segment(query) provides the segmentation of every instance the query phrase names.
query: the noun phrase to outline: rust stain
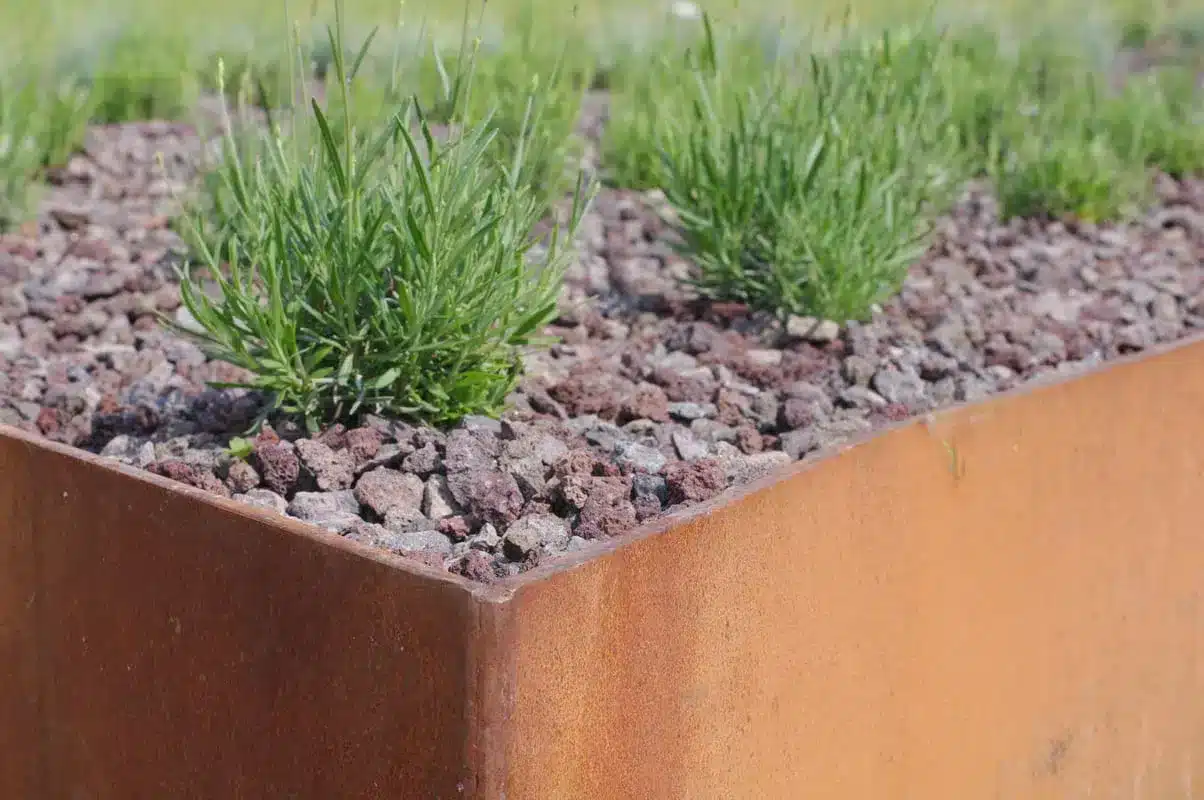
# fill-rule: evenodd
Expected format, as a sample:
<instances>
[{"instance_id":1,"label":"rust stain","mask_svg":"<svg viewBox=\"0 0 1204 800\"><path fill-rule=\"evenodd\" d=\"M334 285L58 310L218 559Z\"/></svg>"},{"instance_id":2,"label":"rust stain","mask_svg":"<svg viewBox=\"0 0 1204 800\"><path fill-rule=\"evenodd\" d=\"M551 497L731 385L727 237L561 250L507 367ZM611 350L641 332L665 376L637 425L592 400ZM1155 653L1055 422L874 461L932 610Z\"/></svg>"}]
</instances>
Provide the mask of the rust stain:
<instances>
[{"instance_id":1,"label":"rust stain","mask_svg":"<svg viewBox=\"0 0 1204 800\"><path fill-rule=\"evenodd\" d=\"M1199 510L1204 481L1204 342L1197 341L1066 380L907 423L635 533L498 585L482 587L356 547L334 536L0 429L0 709L0 796L398 798L682 798L1085 797L1101 791L1183 797L1204 775L1203 533Z\"/></svg>"}]
</instances>

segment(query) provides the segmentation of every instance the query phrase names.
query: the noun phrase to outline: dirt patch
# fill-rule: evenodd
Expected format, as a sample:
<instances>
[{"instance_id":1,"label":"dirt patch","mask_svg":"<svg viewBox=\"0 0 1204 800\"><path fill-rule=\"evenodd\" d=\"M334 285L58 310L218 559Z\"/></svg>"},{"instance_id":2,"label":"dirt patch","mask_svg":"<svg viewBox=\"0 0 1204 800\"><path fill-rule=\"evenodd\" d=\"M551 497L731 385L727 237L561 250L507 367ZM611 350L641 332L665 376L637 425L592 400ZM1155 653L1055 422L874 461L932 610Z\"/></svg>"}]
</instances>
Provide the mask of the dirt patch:
<instances>
[{"instance_id":1,"label":"dirt patch","mask_svg":"<svg viewBox=\"0 0 1204 800\"><path fill-rule=\"evenodd\" d=\"M528 359L526 378L501 421L472 417L450 432L375 417L350 431L338 426L312 439L288 424L264 430L245 459L225 448L260 413L260 399L246 392L207 390L205 383L240 376L160 327L155 316L167 313L183 323L172 267L184 249L168 224L176 196L187 190L202 143L187 125L143 124L94 129L86 152L59 171L42 204L37 230L0 237L0 421L208 490L296 517L342 535L484 581L512 575L598 538L615 536L671 510L699 502L884 424L957 402L977 400L1053 371L1074 370L1204 329L1204 182L1160 180L1158 206L1130 225L1096 225L1027 221L1000 223L990 192L974 186L940 226L935 241L900 292L863 325L796 324L782 332L736 306L699 304L682 286L689 266L673 252L670 227L655 195L604 190L585 221L561 316L550 330L561 343Z\"/></svg>"}]
</instances>

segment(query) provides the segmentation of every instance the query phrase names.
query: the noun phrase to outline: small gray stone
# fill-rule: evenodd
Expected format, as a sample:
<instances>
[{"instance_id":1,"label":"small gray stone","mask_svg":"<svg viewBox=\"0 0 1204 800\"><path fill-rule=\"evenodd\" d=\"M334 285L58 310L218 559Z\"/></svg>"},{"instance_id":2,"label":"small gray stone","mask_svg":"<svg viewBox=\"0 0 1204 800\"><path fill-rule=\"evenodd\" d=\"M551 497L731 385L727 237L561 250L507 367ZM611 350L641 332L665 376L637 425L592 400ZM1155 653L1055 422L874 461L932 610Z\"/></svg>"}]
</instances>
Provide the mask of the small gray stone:
<instances>
[{"instance_id":1,"label":"small gray stone","mask_svg":"<svg viewBox=\"0 0 1204 800\"><path fill-rule=\"evenodd\" d=\"M709 457L710 451L706 444L700 441L687 431L681 430L675 430L671 435L673 445L680 458L686 461L693 461Z\"/></svg>"},{"instance_id":2,"label":"small gray stone","mask_svg":"<svg viewBox=\"0 0 1204 800\"><path fill-rule=\"evenodd\" d=\"M761 432L772 432L776 427L780 408L780 404L775 394L767 391L759 394L752 401L750 405L750 413Z\"/></svg>"},{"instance_id":3,"label":"small gray stone","mask_svg":"<svg viewBox=\"0 0 1204 800\"><path fill-rule=\"evenodd\" d=\"M515 479L525 499L544 496L547 486L547 467L541 458L533 455L514 461L505 463L504 466Z\"/></svg>"},{"instance_id":4,"label":"small gray stone","mask_svg":"<svg viewBox=\"0 0 1204 800\"><path fill-rule=\"evenodd\" d=\"M609 423L599 423L585 432L584 437L588 442L604 450L612 450L621 442L626 441L623 431L618 427Z\"/></svg>"},{"instance_id":5,"label":"small gray stone","mask_svg":"<svg viewBox=\"0 0 1204 800\"><path fill-rule=\"evenodd\" d=\"M431 476L425 484L421 508L422 512L431 519L437 520L457 515L461 510L452 496L447 484L446 476L436 474Z\"/></svg>"},{"instance_id":6,"label":"small gray stone","mask_svg":"<svg viewBox=\"0 0 1204 800\"><path fill-rule=\"evenodd\" d=\"M310 439L300 439L295 444L297 454L305 470L312 476L313 483L320 491L331 491L347 489L354 483L355 465L353 457L346 451L335 451L321 442Z\"/></svg>"},{"instance_id":7,"label":"small gray stone","mask_svg":"<svg viewBox=\"0 0 1204 800\"><path fill-rule=\"evenodd\" d=\"M921 377L913 371L905 371L893 369L884 369L878 371L874 376L872 383L873 389L890 403L909 404L915 404L923 402L925 385Z\"/></svg>"},{"instance_id":8,"label":"small gray stone","mask_svg":"<svg viewBox=\"0 0 1204 800\"><path fill-rule=\"evenodd\" d=\"M768 367L775 367L781 365L783 358L783 351L774 349L753 349L746 351L745 356L750 363L757 366Z\"/></svg>"},{"instance_id":9,"label":"small gray stone","mask_svg":"<svg viewBox=\"0 0 1204 800\"><path fill-rule=\"evenodd\" d=\"M417 531L438 530L438 523L424 515L421 511L411 507L401 506L391 507L384 517L384 526L389 530L403 533Z\"/></svg>"},{"instance_id":10,"label":"small gray stone","mask_svg":"<svg viewBox=\"0 0 1204 800\"><path fill-rule=\"evenodd\" d=\"M780 441L781 449L791 457L797 459L813 451L824 450L835 446L852 437L871 430L871 426L867 419L856 416L848 416L823 420L810 427L793 431L783 435Z\"/></svg>"},{"instance_id":11,"label":"small gray stone","mask_svg":"<svg viewBox=\"0 0 1204 800\"><path fill-rule=\"evenodd\" d=\"M668 405L670 415L676 419L687 422L707 418L713 418L717 413L717 407L712 403L675 402Z\"/></svg>"},{"instance_id":12,"label":"small gray stone","mask_svg":"<svg viewBox=\"0 0 1204 800\"><path fill-rule=\"evenodd\" d=\"M854 385L847 388L840 393L838 398L843 405L851 408L872 409L885 407L888 403L884 398L872 390L863 386Z\"/></svg>"},{"instance_id":13,"label":"small gray stone","mask_svg":"<svg viewBox=\"0 0 1204 800\"><path fill-rule=\"evenodd\" d=\"M447 473L494 469L499 451L498 440L494 434L484 429L469 430L462 428L451 432L448 436L445 448L444 462Z\"/></svg>"},{"instance_id":14,"label":"small gray stone","mask_svg":"<svg viewBox=\"0 0 1204 800\"><path fill-rule=\"evenodd\" d=\"M566 521L553 515L539 514L520 518L508 528L503 540L507 554L518 559L542 546L554 549L562 549L567 546L570 536L569 528Z\"/></svg>"},{"instance_id":15,"label":"small gray stone","mask_svg":"<svg viewBox=\"0 0 1204 800\"><path fill-rule=\"evenodd\" d=\"M234 494L233 499L249 505L267 509L284 515L288 509L288 501L276 493L266 489L252 489L244 494Z\"/></svg>"},{"instance_id":16,"label":"small gray stone","mask_svg":"<svg viewBox=\"0 0 1204 800\"><path fill-rule=\"evenodd\" d=\"M503 428L501 420L499 420L479 415L471 415L464 418L460 423L460 427L469 431L482 431L496 437L501 437Z\"/></svg>"},{"instance_id":17,"label":"small gray stone","mask_svg":"<svg viewBox=\"0 0 1204 800\"><path fill-rule=\"evenodd\" d=\"M963 402L975 402L986 399L992 393L992 387L988 382L973 375L964 375L956 379L956 400Z\"/></svg>"},{"instance_id":18,"label":"small gray stone","mask_svg":"<svg viewBox=\"0 0 1204 800\"><path fill-rule=\"evenodd\" d=\"M359 503L368 508L379 517L383 519L394 507L417 511L421 508L424 489L423 482L417 476L382 467L362 475L355 487L354 494Z\"/></svg>"},{"instance_id":19,"label":"small gray stone","mask_svg":"<svg viewBox=\"0 0 1204 800\"><path fill-rule=\"evenodd\" d=\"M133 463L142 444L128 435L118 435L109 441L100 452L101 457L111 458L126 463Z\"/></svg>"},{"instance_id":20,"label":"small gray stone","mask_svg":"<svg viewBox=\"0 0 1204 800\"><path fill-rule=\"evenodd\" d=\"M500 544L502 540L495 527L489 523L485 523L476 534L468 538L466 543L470 549L480 550L490 552L494 551Z\"/></svg>"},{"instance_id":21,"label":"small gray stone","mask_svg":"<svg viewBox=\"0 0 1204 800\"><path fill-rule=\"evenodd\" d=\"M698 419L691 423L690 430L699 439L708 442L734 442L738 436L736 428L722 424L714 420L708 419Z\"/></svg>"},{"instance_id":22,"label":"small gray stone","mask_svg":"<svg viewBox=\"0 0 1204 800\"><path fill-rule=\"evenodd\" d=\"M842 366L842 374L846 381L855 386L867 387L872 379L876 370L875 364L870 359L856 355L851 355L844 359Z\"/></svg>"},{"instance_id":23,"label":"small gray stone","mask_svg":"<svg viewBox=\"0 0 1204 800\"><path fill-rule=\"evenodd\" d=\"M582 537L574 535L570 537L566 547L566 552L576 552L581 550L588 546L588 540Z\"/></svg>"},{"instance_id":24,"label":"small gray stone","mask_svg":"<svg viewBox=\"0 0 1204 800\"><path fill-rule=\"evenodd\" d=\"M362 474L381 467L394 467L401 463L410 451L395 444L383 444L373 458L369 459L358 466L357 472Z\"/></svg>"},{"instance_id":25,"label":"small gray stone","mask_svg":"<svg viewBox=\"0 0 1204 800\"><path fill-rule=\"evenodd\" d=\"M649 499L654 499L663 506L667 499L667 486L666 481L662 476L643 473L639 473L633 476L632 487L632 495L634 500Z\"/></svg>"},{"instance_id":26,"label":"small gray stone","mask_svg":"<svg viewBox=\"0 0 1204 800\"><path fill-rule=\"evenodd\" d=\"M791 463L793 459L790 454L780 451L770 451L751 455L730 456L721 461L728 483L733 486L747 484L761 479Z\"/></svg>"},{"instance_id":27,"label":"small gray stone","mask_svg":"<svg viewBox=\"0 0 1204 800\"><path fill-rule=\"evenodd\" d=\"M812 317L792 316L787 320L786 331L789 336L818 344L828 343L838 338L840 333L840 326L835 322L828 320L820 320Z\"/></svg>"},{"instance_id":28,"label":"small gray stone","mask_svg":"<svg viewBox=\"0 0 1204 800\"><path fill-rule=\"evenodd\" d=\"M428 443L403 459L401 468L406 472L415 474L421 477L425 477L443 469L443 461L434 443Z\"/></svg>"},{"instance_id":29,"label":"small gray stone","mask_svg":"<svg viewBox=\"0 0 1204 800\"><path fill-rule=\"evenodd\" d=\"M665 466L667 459L660 451L655 448L632 442L618 442L614 448L614 461L621 466L637 471L652 473L657 473Z\"/></svg>"},{"instance_id":30,"label":"small gray stone","mask_svg":"<svg viewBox=\"0 0 1204 800\"><path fill-rule=\"evenodd\" d=\"M420 552L431 552L448 556L452 555L452 543L449 538L437 530L421 530L401 531L386 529L385 534L381 536L378 545L396 553L405 554Z\"/></svg>"},{"instance_id":31,"label":"small gray stone","mask_svg":"<svg viewBox=\"0 0 1204 800\"><path fill-rule=\"evenodd\" d=\"M287 514L315 525L337 532L360 520L359 513L359 505L352 491L347 490L329 492L298 492L287 506Z\"/></svg>"}]
</instances>

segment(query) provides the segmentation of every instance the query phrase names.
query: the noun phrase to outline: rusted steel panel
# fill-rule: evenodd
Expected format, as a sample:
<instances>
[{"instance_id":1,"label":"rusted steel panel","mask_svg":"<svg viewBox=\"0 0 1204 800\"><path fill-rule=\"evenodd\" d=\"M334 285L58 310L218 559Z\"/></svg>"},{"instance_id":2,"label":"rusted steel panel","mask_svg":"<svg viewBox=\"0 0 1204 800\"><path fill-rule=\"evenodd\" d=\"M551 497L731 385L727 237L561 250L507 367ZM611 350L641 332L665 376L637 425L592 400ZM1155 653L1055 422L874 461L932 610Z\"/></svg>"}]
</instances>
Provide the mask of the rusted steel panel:
<instances>
[{"instance_id":1,"label":"rusted steel panel","mask_svg":"<svg viewBox=\"0 0 1204 800\"><path fill-rule=\"evenodd\" d=\"M879 436L683 523L576 566L530 576L513 599L516 693L505 761L507 798L953 798L1188 797L1204 780L1204 346L1196 343L1075 380L965 408Z\"/></svg>"},{"instance_id":2,"label":"rusted steel panel","mask_svg":"<svg viewBox=\"0 0 1204 800\"><path fill-rule=\"evenodd\" d=\"M196 492L95 465L34 443L6 440L5 457L39 479L26 497L41 560L40 632L48 785L37 797L308 798L459 798L459 785L470 773L468 735L469 640L476 614L470 595L454 583L421 575L329 543L332 538L203 498Z\"/></svg>"},{"instance_id":3,"label":"rusted steel panel","mask_svg":"<svg viewBox=\"0 0 1204 800\"><path fill-rule=\"evenodd\" d=\"M39 713L39 691L36 565L31 519L26 499L30 492L27 473L22 470L23 453L9 442L0 441L0 798L33 798L41 796L42 754L41 720Z\"/></svg>"}]
</instances>

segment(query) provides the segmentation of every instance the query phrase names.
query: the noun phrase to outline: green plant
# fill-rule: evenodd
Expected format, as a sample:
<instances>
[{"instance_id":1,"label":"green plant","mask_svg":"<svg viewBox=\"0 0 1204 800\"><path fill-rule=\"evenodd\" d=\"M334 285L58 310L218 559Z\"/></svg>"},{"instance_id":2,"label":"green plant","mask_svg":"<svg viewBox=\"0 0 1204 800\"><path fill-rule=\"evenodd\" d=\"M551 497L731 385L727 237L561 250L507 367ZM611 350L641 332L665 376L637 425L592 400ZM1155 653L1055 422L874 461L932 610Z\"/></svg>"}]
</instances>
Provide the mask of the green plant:
<instances>
[{"instance_id":1,"label":"green plant","mask_svg":"<svg viewBox=\"0 0 1204 800\"><path fill-rule=\"evenodd\" d=\"M529 6L515 21L516 32L505 37L500 46L483 49L463 38L456 54L444 55L435 50L418 68L419 97L429 105L431 121L446 125L455 120L470 124L488 118L497 132L492 155L505 163L522 161L518 181L530 187L548 203L556 201L572 186L583 144L574 133L585 92L593 82L593 59L584 41L568 33L540 29Z\"/></svg>"},{"instance_id":2,"label":"green plant","mask_svg":"<svg viewBox=\"0 0 1204 800\"><path fill-rule=\"evenodd\" d=\"M632 189L661 188L665 182L661 141L671 127L671 121L691 114L692 69L688 53L706 46L706 28L691 21L685 28L663 33L658 41L640 51L629 53L608 75L612 85L609 118L601 141L605 180L612 185ZM730 33L724 43L721 68L728 85L758 85L767 71L776 68L777 53L766 48L764 38L742 28Z\"/></svg>"},{"instance_id":3,"label":"green plant","mask_svg":"<svg viewBox=\"0 0 1204 800\"><path fill-rule=\"evenodd\" d=\"M0 79L0 232L23 221L28 210L33 188L32 181L44 162L42 97L36 81L22 77Z\"/></svg>"},{"instance_id":4,"label":"green plant","mask_svg":"<svg viewBox=\"0 0 1204 800\"><path fill-rule=\"evenodd\" d=\"M94 118L98 123L111 123L155 119L179 119L193 109L200 92L199 72L192 60L192 49L186 41L135 29L125 33L112 43L92 78L92 87L96 100Z\"/></svg>"},{"instance_id":5,"label":"green plant","mask_svg":"<svg viewBox=\"0 0 1204 800\"><path fill-rule=\"evenodd\" d=\"M521 372L521 355L555 313L561 280L570 255L565 244L580 221L583 204L576 201L564 226L555 226L539 259L535 258L533 231L545 207L521 180L523 144L520 137L514 162L505 165L488 155L496 134L489 120L453 126L446 143L437 140L419 104L408 102L374 130L360 132L352 115L342 114L337 138L330 117L312 100L309 116L294 116L287 140L278 126L252 152L254 161L228 136L222 174L238 224L228 238L229 265L197 235L204 276L188 268L180 271L182 300L204 331L195 337L211 354L252 372L248 386L268 394L272 410L302 417L310 427L372 411L446 424L470 413L497 413ZM329 32L340 103L349 108L366 45L348 65L343 52L343 4L336 1L336 25ZM575 200L584 200L579 181ZM205 292L206 278L216 291Z\"/></svg>"},{"instance_id":6,"label":"green plant","mask_svg":"<svg viewBox=\"0 0 1204 800\"><path fill-rule=\"evenodd\" d=\"M95 111L95 97L89 86L77 80L68 78L60 81L44 91L41 104L44 121L41 142L41 148L43 153L42 167L64 166L69 158L82 148L87 130L87 126Z\"/></svg>"},{"instance_id":7,"label":"green plant","mask_svg":"<svg viewBox=\"0 0 1204 800\"><path fill-rule=\"evenodd\" d=\"M661 139L666 194L682 221L683 246L697 264L696 286L705 297L742 302L779 315L806 314L841 320L865 317L871 305L897 289L910 263L922 252L927 214L947 202L960 177L953 137L940 105L931 101L934 61L940 53L930 40L914 39L896 51L888 35L871 44L846 48L826 57L812 56L810 81L794 81L788 68L767 71L760 84L730 83L719 59L710 20L705 16L706 45L692 72L690 113L669 119Z\"/></svg>"},{"instance_id":8,"label":"green plant","mask_svg":"<svg viewBox=\"0 0 1204 800\"><path fill-rule=\"evenodd\" d=\"M1182 177L1204 170L1204 98L1196 85L1197 77L1194 69L1181 67L1161 67L1144 74L1132 76L1118 96L1110 99L1104 111L1107 129L1119 152L1131 154L1132 158L1176 177Z\"/></svg>"}]
</instances>

